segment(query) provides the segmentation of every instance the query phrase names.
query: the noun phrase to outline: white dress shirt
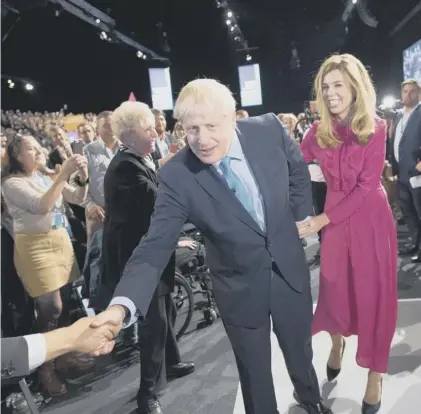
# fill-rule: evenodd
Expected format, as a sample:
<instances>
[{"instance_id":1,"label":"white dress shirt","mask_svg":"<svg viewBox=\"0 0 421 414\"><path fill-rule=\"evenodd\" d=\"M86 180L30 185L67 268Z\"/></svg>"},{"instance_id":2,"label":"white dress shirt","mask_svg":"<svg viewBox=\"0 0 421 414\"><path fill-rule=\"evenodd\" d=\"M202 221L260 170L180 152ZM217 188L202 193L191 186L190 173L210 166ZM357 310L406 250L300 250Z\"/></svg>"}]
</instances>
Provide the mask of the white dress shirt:
<instances>
[{"instance_id":1,"label":"white dress shirt","mask_svg":"<svg viewBox=\"0 0 421 414\"><path fill-rule=\"evenodd\" d=\"M41 334L35 334L31 335L23 336L27 343L28 349L28 359L29 371L33 371L44 363L46 358L46 344L44 336Z\"/></svg>"},{"instance_id":2,"label":"white dress shirt","mask_svg":"<svg viewBox=\"0 0 421 414\"><path fill-rule=\"evenodd\" d=\"M406 128L406 126L410 118L410 117L414 111L421 103L418 103L411 111L407 112L404 111L402 116L396 127L394 143L394 155L397 162L399 162L399 147L401 140Z\"/></svg>"}]
</instances>

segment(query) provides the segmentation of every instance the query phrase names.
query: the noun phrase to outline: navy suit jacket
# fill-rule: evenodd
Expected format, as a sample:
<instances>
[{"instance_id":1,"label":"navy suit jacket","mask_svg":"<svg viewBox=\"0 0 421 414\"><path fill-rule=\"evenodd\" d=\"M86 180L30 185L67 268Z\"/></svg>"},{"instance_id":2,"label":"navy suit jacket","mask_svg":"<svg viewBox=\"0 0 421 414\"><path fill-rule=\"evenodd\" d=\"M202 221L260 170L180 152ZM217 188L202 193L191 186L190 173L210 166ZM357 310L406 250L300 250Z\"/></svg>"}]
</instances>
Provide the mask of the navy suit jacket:
<instances>
[{"instance_id":1,"label":"navy suit jacket","mask_svg":"<svg viewBox=\"0 0 421 414\"><path fill-rule=\"evenodd\" d=\"M392 165L393 174L398 176L401 181L407 181L411 177L419 174L415 167L418 162L421 161L421 104L415 109L407 123L406 127L399 143L399 162L397 162L394 153L394 142L396 134L396 129L400 120L402 119L403 114L401 113L396 117L394 130L392 136L390 161Z\"/></svg>"},{"instance_id":2,"label":"navy suit jacket","mask_svg":"<svg viewBox=\"0 0 421 414\"><path fill-rule=\"evenodd\" d=\"M177 244L182 226L186 221L192 223L204 234L207 252L206 259L211 272L214 292L220 314L226 324L247 327L258 327L267 322L269 312L270 284L274 262L278 272L295 291L308 294L310 277L302 244L297 232L296 221L301 221L312 214L311 184L308 169L298 146L273 113L237 121L237 133L244 153L262 195L265 213L266 231L262 230L230 190L213 166L204 164L187 147L176 154L160 171L160 179L155 207L148 233L136 248L128 262L120 282L115 291L114 297L126 297L132 300L141 315L145 315L161 274Z\"/></svg>"},{"instance_id":3,"label":"navy suit jacket","mask_svg":"<svg viewBox=\"0 0 421 414\"><path fill-rule=\"evenodd\" d=\"M21 337L5 338L1 338L1 378L2 382L12 378L23 377L30 374L29 366L28 345L24 337L20 336Z\"/></svg>"}]
</instances>

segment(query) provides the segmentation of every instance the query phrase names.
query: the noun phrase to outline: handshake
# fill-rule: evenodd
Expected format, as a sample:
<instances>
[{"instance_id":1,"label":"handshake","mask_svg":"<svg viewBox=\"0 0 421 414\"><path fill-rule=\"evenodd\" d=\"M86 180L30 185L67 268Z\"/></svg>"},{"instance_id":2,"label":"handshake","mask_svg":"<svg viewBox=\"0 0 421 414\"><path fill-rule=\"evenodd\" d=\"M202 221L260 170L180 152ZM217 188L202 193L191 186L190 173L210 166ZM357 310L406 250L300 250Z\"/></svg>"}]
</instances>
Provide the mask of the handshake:
<instances>
[{"instance_id":1,"label":"handshake","mask_svg":"<svg viewBox=\"0 0 421 414\"><path fill-rule=\"evenodd\" d=\"M113 350L115 343L115 339L120 331L126 314L123 306L115 305L110 307L105 311L93 317L86 317L77 321L69 327L63 328L67 332L60 332L62 329L45 334L47 345L47 359L54 358L60 354L70 352L81 352L95 357L108 354ZM55 340L51 337L52 342L48 340L50 334L55 334ZM58 348L56 352L52 351L52 355L48 355L49 349L54 350L54 348ZM49 346L49 342L56 343L56 347ZM64 340L61 344L57 339Z\"/></svg>"}]
</instances>

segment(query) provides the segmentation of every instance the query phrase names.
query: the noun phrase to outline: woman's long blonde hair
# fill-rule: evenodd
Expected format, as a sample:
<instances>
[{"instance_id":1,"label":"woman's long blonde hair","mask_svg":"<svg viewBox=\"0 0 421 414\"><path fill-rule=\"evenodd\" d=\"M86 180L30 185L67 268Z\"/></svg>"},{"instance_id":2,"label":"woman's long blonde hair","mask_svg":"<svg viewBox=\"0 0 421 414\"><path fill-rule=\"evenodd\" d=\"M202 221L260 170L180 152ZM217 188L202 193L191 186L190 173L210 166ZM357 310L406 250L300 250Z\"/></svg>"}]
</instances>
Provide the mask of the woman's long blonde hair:
<instances>
[{"instance_id":1,"label":"woman's long blonde hair","mask_svg":"<svg viewBox=\"0 0 421 414\"><path fill-rule=\"evenodd\" d=\"M334 70L339 70L351 89L353 97L353 103L350 109L350 125L352 130L357 137L360 145L366 145L375 129L376 103L376 93L370 76L367 70L361 62L352 55L348 54L330 56L322 65L316 77L314 86L316 98L316 103L320 118L320 122L317 129L317 140L320 147L325 148L337 147L340 143L340 139L335 135L332 116L323 98L323 82L326 74Z\"/></svg>"}]
</instances>

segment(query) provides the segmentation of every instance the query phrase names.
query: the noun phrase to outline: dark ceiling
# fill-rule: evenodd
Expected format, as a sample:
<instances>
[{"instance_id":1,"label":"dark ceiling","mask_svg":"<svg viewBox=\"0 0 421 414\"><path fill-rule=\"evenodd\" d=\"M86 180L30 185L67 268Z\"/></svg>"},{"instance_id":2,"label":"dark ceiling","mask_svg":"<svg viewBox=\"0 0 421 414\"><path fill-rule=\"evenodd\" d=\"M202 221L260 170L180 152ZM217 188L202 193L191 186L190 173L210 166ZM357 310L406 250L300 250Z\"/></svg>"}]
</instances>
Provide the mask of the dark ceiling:
<instances>
[{"instance_id":1,"label":"dark ceiling","mask_svg":"<svg viewBox=\"0 0 421 414\"><path fill-rule=\"evenodd\" d=\"M233 0L228 2L250 47L259 47L252 56L261 66L264 108L256 108L255 112L298 110L309 97L311 78L319 62L330 53L344 51L356 54L366 64L372 67L377 82L386 83L388 79L386 72L391 41L386 35L420 0L387 1L383 0L365 0L371 12L380 21L377 30L365 26L354 11L348 23L348 34L340 19L345 7L345 0L298 0L290 1L268 0ZM26 77L38 82L40 86L30 97L15 90L2 89L3 106L15 107L23 106L52 109L67 103L72 112L113 108L133 91L138 99L149 101L150 97L147 69L152 63L137 58L133 49L101 41L95 28L64 12L56 18L54 5L24 13L2 46L2 73ZM158 53L169 57L172 63L171 70L174 93L186 82L199 76L214 77L229 85L236 92L238 88L236 64L244 62L245 55L235 52L235 44L231 40L221 9L217 8L215 0L91 0L91 4L110 14L117 22L117 29ZM301 63L299 70L292 70L290 66L292 41L296 45ZM167 46L163 34L167 32Z\"/></svg>"}]
</instances>

